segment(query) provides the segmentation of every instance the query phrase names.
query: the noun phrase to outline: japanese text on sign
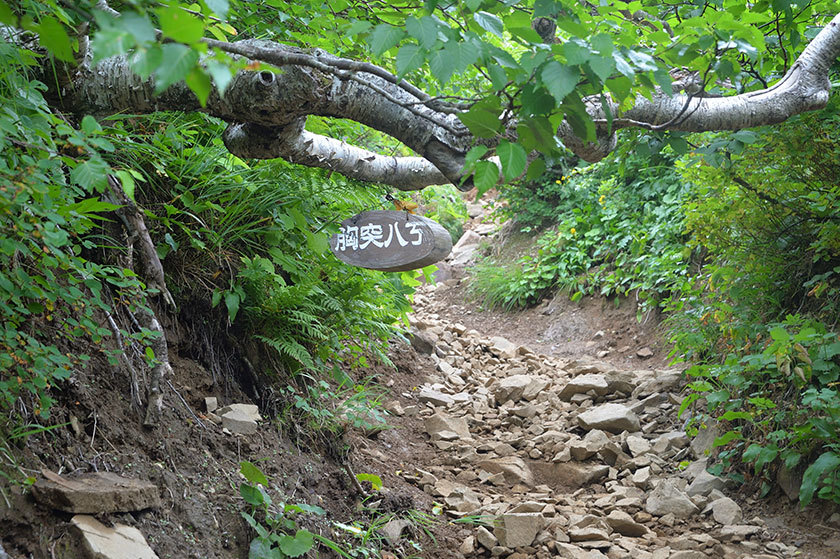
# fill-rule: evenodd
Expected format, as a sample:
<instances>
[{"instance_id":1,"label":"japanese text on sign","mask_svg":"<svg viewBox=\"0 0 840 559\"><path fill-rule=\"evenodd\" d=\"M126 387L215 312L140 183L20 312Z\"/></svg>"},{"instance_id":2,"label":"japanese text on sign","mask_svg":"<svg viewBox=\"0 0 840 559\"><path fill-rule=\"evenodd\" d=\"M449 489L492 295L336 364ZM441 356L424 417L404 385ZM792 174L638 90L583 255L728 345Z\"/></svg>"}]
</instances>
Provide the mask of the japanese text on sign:
<instances>
[{"instance_id":1,"label":"japanese text on sign","mask_svg":"<svg viewBox=\"0 0 840 559\"><path fill-rule=\"evenodd\" d=\"M372 245L378 248L389 248L394 241L403 247L408 245L419 246L423 241L423 230L419 223L407 221L404 225L406 232L401 232L399 223L387 223L387 231L383 231L383 225L371 223L366 225L356 226L342 226L337 236L335 250L342 252L349 250L363 250Z\"/></svg>"}]
</instances>

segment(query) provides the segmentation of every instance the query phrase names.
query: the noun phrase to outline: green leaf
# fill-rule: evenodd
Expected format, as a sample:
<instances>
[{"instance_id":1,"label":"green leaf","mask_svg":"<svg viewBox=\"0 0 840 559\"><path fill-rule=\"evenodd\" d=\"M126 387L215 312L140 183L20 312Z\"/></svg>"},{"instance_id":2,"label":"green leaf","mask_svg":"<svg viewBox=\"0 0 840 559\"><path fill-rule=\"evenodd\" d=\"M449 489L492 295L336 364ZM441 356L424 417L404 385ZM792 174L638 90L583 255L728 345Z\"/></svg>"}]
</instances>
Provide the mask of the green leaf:
<instances>
[{"instance_id":1,"label":"green leaf","mask_svg":"<svg viewBox=\"0 0 840 559\"><path fill-rule=\"evenodd\" d=\"M546 169L546 165L544 160L540 157L532 161L529 165L528 170L526 175L526 179L531 180L537 180L544 173Z\"/></svg>"},{"instance_id":2,"label":"green leaf","mask_svg":"<svg viewBox=\"0 0 840 559\"><path fill-rule=\"evenodd\" d=\"M184 45L172 43L162 45L162 50L163 60L156 72L156 83L155 94L160 94L173 84L185 79L187 75L197 63L199 56L197 52Z\"/></svg>"},{"instance_id":3,"label":"green leaf","mask_svg":"<svg viewBox=\"0 0 840 559\"><path fill-rule=\"evenodd\" d=\"M548 90L554 97L558 104L562 102L565 97L575 89L580 75L577 68L563 65L556 61L552 60L546 64L541 74L542 80Z\"/></svg>"},{"instance_id":4,"label":"green leaf","mask_svg":"<svg viewBox=\"0 0 840 559\"><path fill-rule=\"evenodd\" d=\"M204 0L205 3L210 10L214 12L219 19L225 20L229 9L229 0Z\"/></svg>"},{"instance_id":5,"label":"green leaf","mask_svg":"<svg viewBox=\"0 0 840 559\"><path fill-rule=\"evenodd\" d=\"M99 159L90 159L75 166L70 173L71 181L88 191L94 190L99 191L106 185L106 175L108 171L108 167Z\"/></svg>"},{"instance_id":6,"label":"green leaf","mask_svg":"<svg viewBox=\"0 0 840 559\"><path fill-rule=\"evenodd\" d=\"M183 43L194 43L198 41L203 37L204 31L204 25L203 21L193 14L182 9L176 5L166 7L157 9L156 12L158 16L161 29L164 36Z\"/></svg>"},{"instance_id":7,"label":"green leaf","mask_svg":"<svg viewBox=\"0 0 840 559\"><path fill-rule=\"evenodd\" d=\"M138 44L142 45L148 43L153 43L156 39L156 33L152 24L149 19L135 12L127 11L120 16L116 21L120 29L130 34Z\"/></svg>"},{"instance_id":8,"label":"green leaf","mask_svg":"<svg viewBox=\"0 0 840 559\"><path fill-rule=\"evenodd\" d=\"M818 488L820 480L826 475L835 471L840 465L840 455L832 451L827 451L820 456L817 460L806 469L800 489L800 502L803 507L808 505L812 500L814 494Z\"/></svg>"},{"instance_id":9,"label":"green leaf","mask_svg":"<svg viewBox=\"0 0 840 559\"><path fill-rule=\"evenodd\" d=\"M475 171L473 177L474 183L477 188L479 197L492 188L499 182L499 170L496 164L490 161L478 161L475 166Z\"/></svg>"},{"instance_id":10,"label":"green leaf","mask_svg":"<svg viewBox=\"0 0 840 559\"><path fill-rule=\"evenodd\" d=\"M482 138L490 138L496 136L500 129L501 125L499 118L501 114L501 108L498 103L498 98L494 97L474 104L467 112L458 114L459 120L476 136Z\"/></svg>"},{"instance_id":11,"label":"green leaf","mask_svg":"<svg viewBox=\"0 0 840 559\"><path fill-rule=\"evenodd\" d=\"M308 552L313 547L314 541L314 535L307 530L302 529L297 531L294 537L287 535L281 536L279 543L280 548L288 557L298 557Z\"/></svg>"},{"instance_id":12,"label":"green leaf","mask_svg":"<svg viewBox=\"0 0 840 559\"><path fill-rule=\"evenodd\" d=\"M473 14L473 18L478 25L483 29L495 35L500 38L503 38L504 26L501 20L496 16L487 12L480 11Z\"/></svg>"},{"instance_id":13,"label":"green leaf","mask_svg":"<svg viewBox=\"0 0 840 559\"><path fill-rule=\"evenodd\" d=\"M388 24L383 23L376 26L368 37L367 41L370 46L372 51L375 56L379 56L397 44L406 34L403 30Z\"/></svg>"},{"instance_id":14,"label":"green leaf","mask_svg":"<svg viewBox=\"0 0 840 559\"><path fill-rule=\"evenodd\" d=\"M240 297L237 293L232 291L228 291L224 297L227 309L230 322L233 322L238 312L240 303Z\"/></svg>"},{"instance_id":15,"label":"green leaf","mask_svg":"<svg viewBox=\"0 0 840 559\"><path fill-rule=\"evenodd\" d=\"M56 58L65 62L74 62L73 48L69 37L62 24L54 18L50 16L44 16L35 28L36 33L39 35L39 43L45 48Z\"/></svg>"},{"instance_id":16,"label":"green leaf","mask_svg":"<svg viewBox=\"0 0 840 559\"><path fill-rule=\"evenodd\" d=\"M452 57L451 58L443 48L432 53L429 59L429 66L433 76L442 84L444 84L448 82L455 70L455 63Z\"/></svg>"},{"instance_id":17,"label":"green leaf","mask_svg":"<svg viewBox=\"0 0 840 559\"><path fill-rule=\"evenodd\" d=\"M444 51L448 56L452 57L453 65L456 72L463 72L468 67L479 59L480 51L479 49L473 42L450 42L444 47Z\"/></svg>"},{"instance_id":18,"label":"green leaf","mask_svg":"<svg viewBox=\"0 0 840 559\"><path fill-rule=\"evenodd\" d=\"M102 128L94 117L90 115L85 115L81 122L81 127L82 131L89 135L92 134L97 133L102 131Z\"/></svg>"},{"instance_id":19,"label":"green leaf","mask_svg":"<svg viewBox=\"0 0 840 559\"><path fill-rule=\"evenodd\" d=\"M430 16L424 16L418 19L412 16L406 19L405 25L409 34L419 42L421 46L428 50L434 46L438 38L438 24L436 20Z\"/></svg>"},{"instance_id":20,"label":"green leaf","mask_svg":"<svg viewBox=\"0 0 840 559\"><path fill-rule=\"evenodd\" d=\"M248 559L283 559L278 554L276 549L272 549L272 543L266 537L257 537L252 540L249 547Z\"/></svg>"},{"instance_id":21,"label":"green leaf","mask_svg":"<svg viewBox=\"0 0 840 559\"><path fill-rule=\"evenodd\" d=\"M402 76L421 67L426 58L426 53L422 47L412 44L408 44L402 46L399 50L396 57L396 64L398 75Z\"/></svg>"},{"instance_id":22,"label":"green leaf","mask_svg":"<svg viewBox=\"0 0 840 559\"><path fill-rule=\"evenodd\" d=\"M477 161L487 153L489 149L483 145L477 145L469 149L465 157L464 168L462 171L468 169Z\"/></svg>"},{"instance_id":23,"label":"green leaf","mask_svg":"<svg viewBox=\"0 0 840 559\"><path fill-rule=\"evenodd\" d=\"M211 60L206 61L206 68L214 83L220 96L223 96L232 79L233 75L229 66L216 60Z\"/></svg>"},{"instance_id":24,"label":"green leaf","mask_svg":"<svg viewBox=\"0 0 840 559\"><path fill-rule=\"evenodd\" d=\"M206 103L211 91L212 85L210 78L198 64L186 75L185 82L198 99L202 107L206 106Z\"/></svg>"},{"instance_id":25,"label":"green leaf","mask_svg":"<svg viewBox=\"0 0 840 559\"><path fill-rule=\"evenodd\" d=\"M252 463L248 461L240 461L240 472L246 480L253 484L260 484L266 487L269 485L268 479L262 471Z\"/></svg>"},{"instance_id":26,"label":"green leaf","mask_svg":"<svg viewBox=\"0 0 840 559\"><path fill-rule=\"evenodd\" d=\"M154 45L147 49L139 49L130 56L129 63L131 70L138 74L141 78L146 79L160 66L163 59L163 52L160 45Z\"/></svg>"},{"instance_id":27,"label":"green leaf","mask_svg":"<svg viewBox=\"0 0 840 559\"><path fill-rule=\"evenodd\" d=\"M380 477L374 474L364 473L360 473L355 475L359 482L370 482L373 489L377 491L381 490L383 486L382 481Z\"/></svg>"},{"instance_id":28,"label":"green leaf","mask_svg":"<svg viewBox=\"0 0 840 559\"><path fill-rule=\"evenodd\" d=\"M527 155L525 149L517 143L512 143L506 140L502 140L496 150L502 165L503 175L506 181L510 181L518 177L524 172L527 162Z\"/></svg>"},{"instance_id":29,"label":"green leaf","mask_svg":"<svg viewBox=\"0 0 840 559\"><path fill-rule=\"evenodd\" d=\"M17 18L9 7L6 2L0 0L0 23L2 23L13 27L17 27Z\"/></svg>"},{"instance_id":30,"label":"green leaf","mask_svg":"<svg viewBox=\"0 0 840 559\"><path fill-rule=\"evenodd\" d=\"M713 447L723 446L736 439L740 439L742 437L740 433L736 431L729 431L720 436L714 439L713 443Z\"/></svg>"},{"instance_id":31,"label":"green leaf","mask_svg":"<svg viewBox=\"0 0 840 559\"><path fill-rule=\"evenodd\" d=\"M244 483L240 485L240 494L246 502L254 506L258 506L264 504L264 497L262 492L257 488L251 485Z\"/></svg>"}]
</instances>

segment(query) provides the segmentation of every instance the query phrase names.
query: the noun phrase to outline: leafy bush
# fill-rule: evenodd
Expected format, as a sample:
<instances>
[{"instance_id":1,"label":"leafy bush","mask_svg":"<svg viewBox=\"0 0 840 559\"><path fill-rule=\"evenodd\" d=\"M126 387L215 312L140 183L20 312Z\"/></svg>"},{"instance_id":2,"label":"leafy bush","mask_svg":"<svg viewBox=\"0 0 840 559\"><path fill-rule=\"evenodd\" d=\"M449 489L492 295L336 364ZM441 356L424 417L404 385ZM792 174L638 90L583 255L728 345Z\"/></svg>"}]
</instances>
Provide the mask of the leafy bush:
<instances>
[{"instance_id":1,"label":"leafy bush","mask_svg":"<svg viewBox=\"0 0 840 559\"><path fill-rule=\"evenodd\" d=\"M463 233L463 225L469 218L466 205L458 190L452 185L436 185L423 189L420 195L426 210L424 215L442 225L450 233L453 243L457 242Z\"/></svg>"},{"instance_id":2,"label":"leafy bush","mask_svg":"<svg viewBox=\"0 0 840 559\"><path fill-rule=\"evenodd\" d=\"M722 448L717 469L757 483L765 493L772 487L771 477L780 466L805 470L799 501L805 506L816 496L840 503L840 431L837 383L840 379L840 341L836 330L840 299L840 246L838 242L840 195L836 178L840 173L840 134L838 130L838 101L836 96L823 112L800 116L776 128L727 136L711 136L702 151L708 153L717 145L712 163L681 167L684 176L697 184L696 195L686 205L686 223L693 247L708 253L706 267L666 303L675 355L698 362L687 371L693 380L682 410L693 409L692 422L720 421L726 431L715 443ZM745 472L738 461L750 466Z\"/></svg>"},{"instance_id":3,"label":"leafy bush","mask_svg":"<svg viewBox=\"0 0 840 559\"><path fill-rule=\"evenodd\" d=\"M31 61L26 53L0 40L0 103L3 109L0 119L0 291L0 410L8 410L16 400L21 402L20 410L47 419L53 400L51 390L89 360L89 354L77 350L83 340L104 351L103 342L112 332L101 325L103 314L114 311L110 301L111 292L131 294L126 300L141 301L141 285L132 271L91 261L91 254L103 240L96 237L95 225L103 218L100 214L116 207L100 200L108 167L100 154L114 149L92 117L85 117L79 131L50 111L42 95L46 87L26 74ZM130 184L132 176L120 170L119 175ZM31 406L18 397L32 396ZM124 334L144 338L147 333Z\"/></svg>"},{"instance_id":4,"label":"leafy bush","mask_svg":"<svg viewBox=\"0 0 840 559\"><path fill-rule=\"evenodd\" d=\"M687 275L690 253L683 244L681 205L689 190L669 164L671 160L658 155L660 165L654 165L652 157L631 156L615 157L585 169L572 171L563 176L549 175L536 186L515 186L504 194L521 202L512 203L511 208L524 206L525 216L515 215L518 223L546 223L548 207L554 203L553 226L538 238L536 254L524 256L518 263L497 267L492 260L478 267L474 288L488 304L508 308L533 304L551 290L567 290L575 300L585 294L626 295L635 290L642 301L655 300L662 294L679 287ZM535 193L533 201L525 207L523 191ZM525 224L524 231L530 231L532 226Z\"/></svg>"},{"instance_id":5,"label":"leafy bush","mask_svg":"<svg viewBox=\"0 0 840 559\"><path fill-rule=\"evenodd\" d=\"M213 306L223 304L229 320L277 351L292 371L321 368L329 358L352 355L363 364L370 353L386 361L384 342L394 334L396 322L411 308L405 296L412 291L401 276L349 267L336 260L328 250L328 236L337 230L341 220L361 210L381 205L375 189L337 175L293 166L279 160L260 162L251 165L229 154L221 143L221 124L210 117L161 115L116 121L114 133L121 133L120 157L133 163L143 178L139 188L153 219L154 237L162 241L158 247L168 273L174 277L174 289L202 291L197 296L212 299Z\"/></svg>"}]
</instances>

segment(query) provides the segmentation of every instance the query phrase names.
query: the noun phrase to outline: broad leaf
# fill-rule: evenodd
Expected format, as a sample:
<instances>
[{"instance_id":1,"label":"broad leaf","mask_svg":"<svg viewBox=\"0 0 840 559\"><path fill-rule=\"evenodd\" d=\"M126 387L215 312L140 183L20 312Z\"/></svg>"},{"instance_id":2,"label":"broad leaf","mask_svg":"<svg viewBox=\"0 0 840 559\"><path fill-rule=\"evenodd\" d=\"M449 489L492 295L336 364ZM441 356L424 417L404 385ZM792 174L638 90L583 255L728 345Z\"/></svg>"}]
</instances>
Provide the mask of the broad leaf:
<instances>
[{"instance_id":1,"label":"broad leaf","mask_svg":"<svg viewBox=\"0 0 840 559\"><path fill-rule=\"evenodd\" d=\"M160 94L173 84L185 79L187 75L197 63L199 56L197 52L184 45L172 43L162 45L162 62L156 72L156 84L155 93Z\"/></svg>"},{"instance_id":2,"label":"broad leaf","mask_svg":"<svg viewBox=\"0 0 840 559\"><path fill-rule=\"evenodd\" d=\"M396 64L398 75L402 76L421 67L426 58L426 53L422 47L412 44L408 44L402 46L399 50L396 57Z\"/></svg>"},{"instance_id":3,"label":"broad leaf","mask_svg":"<svg viewBox=\"0 0 840 559\"><path fill-rule=\"evenodd\" d=\"M375 56L379 56L397 44L405 35L404 31L396 27L386 24L379 24L373 30L368 37L367 41L370 46L372 51Z\"/></svg>"},{"instance_id":4,"label":"broad leaf","mask_svg":"<svg viewBox=\"0 0 840 559\"><path fill-rule=\"evenodd\" d=\"M474 183L477 188L479 197L484 193L494 187L499 182L499 170L496 164L490 161L480 161L476 163L473 178Z\"/></svg>"},{"instance_id":5,"label":"broad leaf","mask_svg":"<svg viewBox=\"0 0 840 559\"><path fill-rule=\"evenodd\" d=\"M73 47L64 26L51 16L43 16L39 25L34 29L38 34L40 44L58 59L67 62L74 62Z\"/></svg>"},{"instance_id":6,"label":"broad leaf","mask_svg":"<svg viewBox=\"0 0 840 559\"><path fill-rule=\"evenodd\" d=\"M156 10L163 35L179 42L188 43L194 43L198 41L203 37L204 31L204 25L203 21L193 14L175 5L163 8L160 8Z\"/></svg>"},{"instance_id":7,"label":"broad leaf","mask_svg":"<svg viewBox=\"0 0 840 559\"><path fill-rule=\"evenodd\" d=\"M576 87L580 75L577 68L563 65L556 61L552 60L546 64L541 74L543 82L558 104Z\"/></svg>"},{"instance_id":8,"label":"broad leaf","mask_svg":"<svg viewBox=\"0 0 840 559\"><path fill-rule=\"evenodd\" d=\"M502 140L496 150L502 165L503 175L506 181L510 181L518 177L524 172L527 162L527 155L523 147L517 143L511 143L506 140Z\"/></svg>"},{"instance_id":9,"label":"broad leaf","mask_svg":"<svg viewBox=\"0 0 840 559\"><path fill-rule=\"evenodd\" d=\"M820 456L817 460L806 469L800 489L800 502L803 507L808 505L812 499L819 486L820 481L824 476L833 473L840 465L840 455L832 451L827 451Z\"/></svg>"},{"instance_id":10,"label":"broad leaf","mask_svg":"<svg viewBox=\"0 0 840 559\"><path fill-rule=\"evenodd\" d=\"M458 114L458 118L464 123L475 136L483 138L490 138L495 136L499 132L501 125L499 118L501 114L501 109L494 97L492 101L477 103L471 107L469 111Z\"/></svg>"},{"instance_id":11,"label":"broad leaf","mask_svg":"<svg viewBox=\"0 0 840 559\"><path fill-rule=\"evenodd\" d=\"M254 506L258 506L264 503L263 493L257 488L251 485L242 483L240 486L240 494L246 502Z\"/></svg>"},{"instance_id":12,"label":"broad leaf","mask_svg":"<svg viewBox=\"0 0 840 559\"><path fill-rule=\"evenodd\" d=\"M256 484L260 484L267 487L269 485L267 478L261 470L252 463L248 461L242 461L240 464L240 473L251 483Z\"/></svg>"},{"instance_id":13,"label":"broad leaf","mask_svg":"<svg viewBox=\"0 0 840 559\"><path fill-rule=\"evenodd\" d=\"M421 46L427 49L431 49L437 41L438 37L438 24L436 20L430 16L424 16L418 19L414 17L407 18L405 23L407 32L414 38L417 39Z\"/></svg>"},{"instance_id":14,"label":"broad leaf","mask_svg":"<svg viewBox=\"0 0 840 559\"><path fill-rule=\"evenodd\" d=\"M287 535L282 536L279 541L280 549L288 556L293 558L298 557L306 553L313 547L314 541L314 535L307 530L302 529L297 531L294 537Z\"/></svg>"},{"instance_id":15,"label":"broad leaf","mask_svg":"<svg viewBox=\"0 0 840 559\"><path fill-rule=\"evenodd\" d=\"M478 25L483 29L501 38L503 37L504 27L503 22L497 16L483 11L480 11L473 14L473 18Z\"/></svg>"}]
</instances>

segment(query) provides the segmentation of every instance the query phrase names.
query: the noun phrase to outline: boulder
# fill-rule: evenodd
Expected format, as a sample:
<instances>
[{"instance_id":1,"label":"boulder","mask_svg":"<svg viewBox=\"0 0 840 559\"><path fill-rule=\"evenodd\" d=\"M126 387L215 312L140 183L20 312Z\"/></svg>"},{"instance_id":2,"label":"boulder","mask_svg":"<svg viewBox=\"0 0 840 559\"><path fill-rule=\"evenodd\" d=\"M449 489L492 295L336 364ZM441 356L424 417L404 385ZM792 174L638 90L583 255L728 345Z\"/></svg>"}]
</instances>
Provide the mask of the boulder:
<instances>
[{"instance_id":1,"label":"boulder","mask_svg":"<svg viewBox=\"0 0 840 559\"><path fill-rule=\"evenodd\" d=\"M520 374L507 377L495 384L492 388L493 393L496 400L499 404L509 401L518 401L522 396L525 390L535 379L530 375Z\"/></svg>"},{"instance_id":2,"label":"boulder","mask_svg":"<svg viewBox=\"0 0 840 559\"><path fill-rule=\"evenodd\" d=\"M658 484L645 503L645 510L650 514L657 516L663 516L668 514L672 514L677 518L687 518L698 512L698 508L685 493L678 488L674 480L670 479L664 479Z\"/></svg>"},{"instance_id":3,"label":"boulder","mask_svg":"<svg viewBox=\"0 0 840 559\"><path fill-rule=\"evenodd\" d=\"M471 438L471 436L467 422L465 418L454 418L442 413L436 413L425 420L424 425L426 432L434 438L444 432L454 432L461 438L467 439Z\"/></svg>"},{"instance_id":4,"label":"boulder","mask_svg":"<svg viewBox=\"0 0 840 559\"><path fill-rule=\"evenodd\" d=\"M608 393L608 383L605 375L601 374L590 373L577 376L569 381L563 388L558 395L561 400L566 401L571 401L572 396L576 394L585 393L592 391L598 396L602 396Z\"/></svg>"},{"instance_id":5,"label":"boulder","mask_svg":"<svg viewBox=\"0 0 840 559\"><path fill-rule=\"evenodd\" d=\"M528 465L520 458L516 456L507 456L478 462L477 467L486 471L492 474L502 473L506 481L511 485L520 484L530 486L534 486L534 477Z\"/></svg>"},{"instance_id":6,"label":"boulder","mask_svg":"<svg viewBox=\"0 0 840 559\"><path fill-rule=\"evenodd\" d=\"M740 523L743 517L742 511L739 505L733 500L727 497L723 497L712 502L707 506L704 512L711 512L715 521L721 525L728 526Z\"/></svg>"},{"instance_id":7,"label":"boulder","mask_svg":"<svg viewBox=\"0 0 840 559\"><path fill-rule=\"evenodd\" d=\"M497 356L507 359L513 359L516 355L517 346L505 338L500 336L495 336L490 339L490 351Z\"/></svg>"},{"instance_id":8,"label":"boulder","mask_svg":"<svg viewBox=\"0 0 840 559\"><path fill-rule=\"evenodd\" d=\"M42 470L45 479L39 479L32 487L34 497L40 503L63 512L93 514L137 511L160 506L158 487L150 482L137 479L125 478L109 472L99 472L70 477L60 476L48 470Z\"/></svg>"},{"instance_id":9,"label":"boulder","mask_svg":"<svg viewBox=\"0 0 840 559\"><path fill-rule=\"evenodd\" d=\"M713 475L704 470L698 474L692 482L687 488L686 493L690 496L702 495L704 496L709 494L713 490L723 490L726 484L724 479Z\"/></svg>"},{"instance_id":10,"label":"boulder","mask_svg":"<svg viewBox=\"0 0 840 559\"><path fill-rule=\"evenodd\" d=\"M577 419L580 426L586 430L598 429L616 434L623 432L621 431L638 432L640 429L640 422L638 416L626 406L616 403L607 403L592 408L578 415Z\"/></svg>"},{"instance_id":11,"label":"boulder","mask_svg":"<svg viewBox=\"0 0 840 559\"><path fill-rule=\"evenodd\" d=\"M641 537L648 533L648 528L642 524L635 521L628 513L617 509L611 511L606 518L606 521L613 531L617 532L624 536L631 537Z\"/></svg>"},{"instance_id":12,"label":"boulder","mask_svg":"<svg viewBox=\"0 0 840 559\"><path fill-rule=\"evenodd\" d=\"M540 513L508 513L502 515L498 518L494 532L501 545L510 548L522 547L531 545L539 532L543 528L544 520Z\"/></svg>"},{"instance_id":13,"label":"boulder","mask_svg":"<svg viewBox=\"0 0 840 559\"><path fill-rule=\"evenodd\" d=\"M440 391L427 387L423 387L418 394L418 400L422 403L430 403L435 407L444 407L455 403L455 401L453 397Z\"/></svg>"},{"instance_id":14,"label":"boulder","mask_svg":"<svg viewBox=\"0 0 840 559\"><path fill-rule=\"evenodd\" d=\"M80 534L83 548L88 559L158 559L158 557L148 545L141 532L133 527L117 524L112 528L107 527L90 515L76 515L71 520L71 524Z\"/></svg>"}]
</instances>

